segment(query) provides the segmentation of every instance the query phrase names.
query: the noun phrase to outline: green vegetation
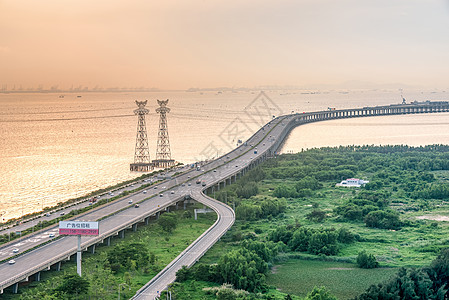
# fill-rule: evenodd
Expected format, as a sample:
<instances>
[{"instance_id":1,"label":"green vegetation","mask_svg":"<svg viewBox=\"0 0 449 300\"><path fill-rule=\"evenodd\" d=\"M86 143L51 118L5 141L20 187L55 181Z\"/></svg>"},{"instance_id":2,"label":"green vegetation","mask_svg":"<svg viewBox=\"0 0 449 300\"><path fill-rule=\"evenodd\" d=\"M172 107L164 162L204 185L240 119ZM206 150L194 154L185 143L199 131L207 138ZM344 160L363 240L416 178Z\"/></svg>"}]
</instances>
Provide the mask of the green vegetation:
<instances>
[{"instance_id":1,"label":"green vegetation","mask_svg":"<svg viewBox=\"0 0 449 300\"><path fill-rule=\"evenodd\" d=\"M19 294L12 294L10 290L6 290L1 299L117 299L119 287L121 291L121 299L129 299L140 288L152 278L189 245L208 228L213 224L216 218L216 214L201 214L196 221L191 217L193 208L187 210L180 210L169 214L175 214L178 220L176 227L169 236L156 219L148 225L139 227L137 232L127 231L124 239L113 238L110 247L104 246L97 247L95 255L83 251L82 279L88 281L88 286L81 282L74 284L80 278L76 273L76 261L64 262L61 271L53 271L41 272L41 282L34 281L27 285L19 287ZM70 294L69 290L75 291Z\"/></svg>"},{"instance_id":2,"label":"green vegetation","mask_svg":"<svg viewBox=\"0 0 449 300\"><path fill-rule=\"evenodd\" d=\"M395 276L386 282L373 285L356 299L360 300L381 299L391 300L396 299L417 299L440 300L446 299L449 281L449 249L444 249L432 263L430 267L416 268L401 268Z\"/></svg>"},{"instance_id":3,"label":"green vegetation","mask_svg":"<svg viewBox=\"0 0 449 300\"><path fill-rule=\"evenodd\" d=\"M330 293L340 299L350 299L360 294L372 284L376 284L393 276L398 270L394 268L360 269L354 264L342 262L315 260L293 259L289 259L284 262L278 263L267 277L267 283L271 285L275 286L284 292L304 297L316 286L326 286Z\"/></svg>"},{"instance_id":4,"label":"green vegetation","mask_svg":"<svg viewBox=\"0 0 449 300\"><path fill-rule=\"evenodd\" d=\"M449 183L449 146L434 145L425 147L391 146L360 146L314 149L295 154L283 155L266 162L250 172L235 184L215 193L216 198L235 207L237 220L233 228L201 260L201 267L195 266L190 270L184 270L182 281L195 282L204 287L209 286L217 290L223 282L232 283L235 299L237 290L244 288L249 294L238 299L282 299L296 295L309 298L322 293L326 297L351 298L359 295L372 284L376 284L387 279L401 267L420 267L431 264L440 251L449 245L449 227L447 223L438 221L438 217L449 215L449 206L446 202ZM207 299L204 291L190 291L181 283L176 283L171 290L180 299ZM245 246L248 242L274 245L275 254L267 260L258 252ZM371 181L366 186L358 188L336 187L336 183L351 176ZM215 272L220 264L229 260L233 262L225 267L227 274L240 274L249 285L233 280L231 275L225 282ZM258 264L262 260L277 271L273 274L259 269L250 276L242 271ZM319 267L297 267L286 278L287 269L283 265L314 264ZM208 271L205 278L196 268ZM336 270L332 270L332 264L341 264ZM318 259L321 261L305 261L296 259ZM235 259L237 252L242 258L240 262ZM274 286L291 295L274 290ZM226 293L232 294L228 285ZM320 287L325 286L330 295Z\"/></svg>"},{"instance_id":5,"label":"green vegetation","mask_svg":"<svg viewBox=\"0 0 449 300\"><path fill-rule=\"evenodd\" d=\"M375 255L369 254L364 250L359 253L356 260L357 264L360 268L367 269L377 268L379 264L374 256Z\"/></svg>"}]
</instances>

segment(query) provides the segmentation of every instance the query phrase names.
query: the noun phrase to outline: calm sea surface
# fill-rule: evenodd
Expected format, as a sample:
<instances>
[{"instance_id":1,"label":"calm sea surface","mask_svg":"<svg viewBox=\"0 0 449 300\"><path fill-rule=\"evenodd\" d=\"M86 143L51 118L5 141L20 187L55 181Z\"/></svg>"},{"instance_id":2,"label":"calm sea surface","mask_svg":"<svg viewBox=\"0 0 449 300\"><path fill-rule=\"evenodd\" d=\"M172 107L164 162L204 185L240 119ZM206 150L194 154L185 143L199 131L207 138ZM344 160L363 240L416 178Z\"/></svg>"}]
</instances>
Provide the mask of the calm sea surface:
<instances>
[{"instance_id":1,"label":"calm sea surface","mask_svg":"<svg viewBox=\"0 0 449 300\"><path fill-rule=\"evenodd\" d=\"M46 93L30 94L0 94L0 215L5 219L16 217L87 193L141 175L129 172L129 164L133 162L137 123L137 118L132 111L136 109L135 100L149 100L147 107L151 111L146 117L151 159L155 159L158 123L159 118L155 111L157 107L156 99L169 99L168 127L170 138L172 158L180 162L189 163L214 157L229 151L234 147L238 139L246 139L264 122L276 115L294 112L325 110L329 107L346 108L400 103L400 92L395 90L329 92L288 91L266 92L267 97L258 97L258 92L221 93L213 92L95 93L65 94L63 99L59 94ZM291 134L284 147L283 152L294 152L313 147L358 144L407 144L412 145L449 144L449 114L418 115L362 118L319 122L298 127ZM448 93L441 91L424 91L405 95L408 100L449 100Z\"/></svg>"}]
</instances>

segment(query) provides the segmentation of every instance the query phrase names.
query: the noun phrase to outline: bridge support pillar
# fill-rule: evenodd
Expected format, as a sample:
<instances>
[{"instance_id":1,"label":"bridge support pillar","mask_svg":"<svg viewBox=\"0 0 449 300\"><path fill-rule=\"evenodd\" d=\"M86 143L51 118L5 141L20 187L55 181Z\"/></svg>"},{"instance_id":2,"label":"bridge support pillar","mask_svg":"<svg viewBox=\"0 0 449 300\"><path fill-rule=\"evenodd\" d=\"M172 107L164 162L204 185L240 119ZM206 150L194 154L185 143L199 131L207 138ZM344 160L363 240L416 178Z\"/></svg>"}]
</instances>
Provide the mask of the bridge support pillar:
<instances>
[{"instance_id":1,"label":"bridge support pillar","mask_svg":"<svg viewBox=\"0 0 449 300\"><path fill-rule=\"evenodd\" d=\"M132 231L135 232L137 231L137 224L138 223L132 225Z\"/></svg>"},{"instance_id":2,"label":"bridge support pillar","mask_svg":"<svg viewBox=\"0 0 449 300\"><path fill-rule=\"evenodd\" d=\"M95 253L95 249L96 245L92 245L90 251L91 249L90 253L94 254Z\"/></svg>"},{"instance_id":3,"label":"bridge support pillar","mask_svg":"<svg viewBox=\"0 0 449 300\"><path fill-rule=\"evenodd\" d=\"M149 224L149 217L146 217L144 220L144 224L147 225Z\"/></svg>"},{"instance_id":4,"label":"bridge support pillar","mask_svg":"<svg viewBox=\"0 0 449 300\"><path fill-rule=\"evenodd\" d=\"M122 238L122 240L125 236L125 230L121 230L120 232L119 230L119 238Z\"/></svg>"},{"instance_id":5,"label":"bridge support pillar","mask_svg":"<svg viewBox=\"0 0 449 300\"><path fill-rule=\"evenodd\" d=\"M59 263L56 263L56 271L60 271L61 269L61 262L57 262Z\"/></svg>"},{"instance_id":6,"label":"bridge support pillar","mask_svg":"<svg viewBox=\"0 0 449 300\"><path fill-rule=\"evenodd\" d=\"M157 212L156 215L156 219L159 219L160 215L160 212Z\"/></svg>"},{"instance_id":7,"label":"bridge support pillar","mask_svg":"<svg viewBox=\"0 0 449 300\"><path fill-rule=\"evenodd\" d=\"M109 246L110 246L111 242L111 237L107 237L106 240L106 245Z\"/></svg>"},{"instance_id":8,"label":"bridge support pillar","mask_svg":"<svg viewBox=\"0 0 449 300\"><path fill-rule=\"evenodd\" d=\"M13 294L17 294L18 292L18 283L14 283L16 284L13 284L12 288L13 290Z\"/></svg>"},{"instance_id":9,"label":"bridge support pillar","mask_svg":"<svg viewBox=\"0 0 449 300\"><path fill-rule=\"evenodd\" d=\"M35 276L35 281L40 281L40 277L41 273L40 271L36 273Z\"/></svg>"},{"instance_id":10,"label":"bridge support pillar","mask_svg":"<svg viewBox=\"0 0 449 300\"><path fill-rule=\"evenodd\" d=\"M176 202L175 204L175 208L177 211L178 207L178 202Z\"/></svg>"}]
</instances>

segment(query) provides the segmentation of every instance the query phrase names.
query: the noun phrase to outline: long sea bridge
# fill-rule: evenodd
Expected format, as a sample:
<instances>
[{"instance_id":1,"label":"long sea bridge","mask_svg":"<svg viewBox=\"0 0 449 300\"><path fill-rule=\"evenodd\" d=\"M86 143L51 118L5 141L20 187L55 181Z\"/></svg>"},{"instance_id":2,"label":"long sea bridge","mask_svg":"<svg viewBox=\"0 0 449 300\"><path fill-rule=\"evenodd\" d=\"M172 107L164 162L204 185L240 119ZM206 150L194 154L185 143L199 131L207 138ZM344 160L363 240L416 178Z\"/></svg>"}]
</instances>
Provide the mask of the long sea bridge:
<instances>
[{"instance_id":1,"label":"long sea bridge","mask_svg":"<svg viewBox=\"0 0 449 300\"><path fill-rule=\"evenodd\" d=\"M306 123L337 119L376 116L449 112L449 101L427 101L414 103L337 110L332 108L322 111L286 115L277 117L263 126L244 143L232 151L202 166L201 170L191 170L158 184L158 190L152 188L147 193L138 192L97 208L75 218L90 221L100 220L100 236L83 238L82 250L95 252L95 247L102 244L109 245L112 237L116 236L123 238L127 230L137 230L138 226L148 224L150 219L157 218L161 213L185 204L193 199L213 209L218 215L217 221L174 260L148 283L137 292L133 299L153 299L174 280L176 271L184 265L191 266L226 233L233 224L235 219L234 211L227 205L206 195L234 182L248 171L267 159L276 155L292 129ZM35 280L39 282L41 272L52 269L59 270L63 261L73 259L77 250L74 237L62 237L49 243L43 241L40 247L15 257L16 263L10 266L6 259L0 266L0 294L8 287L16 294L20 284ZM7 244L0 247L0 252L12 245ZM127 205L130 197L134 199L133 205ZM133 208L136 203L141 204L139 209ZM206 185L196 184L198 180ZM162 191L164 196L159 196Z\"/></svg>"}]
</instances>

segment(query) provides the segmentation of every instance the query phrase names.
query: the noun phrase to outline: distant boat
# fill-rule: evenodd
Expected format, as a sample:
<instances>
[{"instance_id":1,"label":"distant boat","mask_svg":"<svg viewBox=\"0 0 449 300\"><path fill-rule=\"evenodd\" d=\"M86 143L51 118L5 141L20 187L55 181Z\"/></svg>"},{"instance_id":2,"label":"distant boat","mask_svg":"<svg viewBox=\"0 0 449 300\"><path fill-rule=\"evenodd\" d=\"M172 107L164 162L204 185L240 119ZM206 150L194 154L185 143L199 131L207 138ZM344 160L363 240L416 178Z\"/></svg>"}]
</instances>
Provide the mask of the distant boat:
<instances>
[{"instance_id":1,"label":"distant boat","mask_svg":"<svg viewBox=\"0 0 449 300\"><path fill-rule=\"evenodd\" d=\"M82 96L81 95L77 95L77 98L81 98Z\"/></svg>"},{"instance_id":2,"label":"distant boat","mask_svg":"<svg viewBox=\"0 0 449 300\"><path fill-rule=\"evenodd\" d=\"M59 98L64 98L66 96L62 95L59 95Z\"/></svg>"}]
</instances>

